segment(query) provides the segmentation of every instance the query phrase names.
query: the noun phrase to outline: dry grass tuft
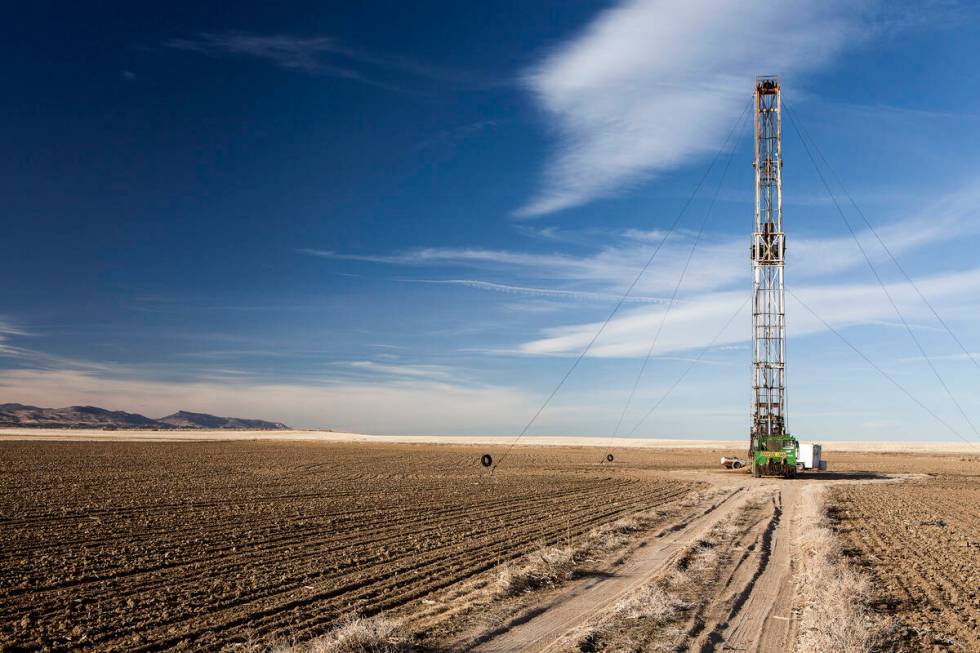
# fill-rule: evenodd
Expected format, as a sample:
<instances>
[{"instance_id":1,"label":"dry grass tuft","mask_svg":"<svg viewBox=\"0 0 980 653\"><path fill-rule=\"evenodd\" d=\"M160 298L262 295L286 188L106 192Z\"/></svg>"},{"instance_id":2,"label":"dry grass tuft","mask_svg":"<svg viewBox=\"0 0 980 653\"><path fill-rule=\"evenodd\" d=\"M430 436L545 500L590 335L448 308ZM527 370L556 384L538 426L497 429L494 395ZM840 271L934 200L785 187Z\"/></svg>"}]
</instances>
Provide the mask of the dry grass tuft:
<instances>
[{"instance_id":1,"label":"dry grass tuft","mask_svg":"<svg viewBox=\"0 0 980 653\"><path fill-rule=\"evenodd\" d=\"M689 508L696 506L706 499L705 493L701 492L696 492L689 495L684 499L680 501L680 506Z\"/></svg>"},{"instance_id":2,"label":"dry grass tuft","mask_svg":"<svg viewBox=\"0 0 980 653\"><path fill-rule=\"evenodd\" d=\"M572 637L572 641L576 642L575 649L580 653L593 653L602 649L602 631L590 623L576 629Z\"/></svg>"},{"instance_id":3,"label":"dry grass tuft","mask_svg":"<svg viewBox=\"0 0 980 653\"><path fill-rule=\"evenodd\" d=\"M718 488L709 488L711 489L699 490L690 494L679 503L683 507L692 507L697 506L704 502L712 500L725 495L729 494L729 491Z\"/></svg>"},{"instance_id":4,"label":"dry grass tuft","mask_svg":"<svg viewBox=\"0 0 980 653\"><path fill-rule=\"evenodd\" d=\"M705 577L715 573L719 565L719 552L715 546L706 546L700 545L694 552L687 567L687 571L701 577Z\"/></svg>"},{"instance_id":5,"label":"dry grass tuft","mask_svg":"<svg viewBox=\"0 0 980 653\"><path fill-rule=\"evenodd\" d=\"M663 518L663 511L653 511L648 514L643 514L626 517L599 526L591 530L577 545L548 547L531 553L521 560L501 567L492 595L497 596L513 596L544 587L552 587L572 578L578 564L597 551L605 553L621 548L631 541L631 536L646 529Z\"/></svg>"},{"instance_id":6,"label":"dry grass tuft","mask_svg":"<svg viewBox=\"0 0 980 653\"><path fill-rule=\"evenodd\" d=\"M652 584L644 586L620 601L616 606L614 611L617 616L632 620L641 619L651 621L658 624L666 623L676 619L680 611L688 607L686 603L657 585Z\"/></svg>"},{"instance_id":7,"label":"dry grass tuft","mask_svg":"<svg viewBox=\"0 0 980 653\"><path fill-rule=\"evenodd\" d=\"M800 540L803 564L798 580L804 600L797 651L804 653L812 651L834 651L838 653L865 653L879 649L883 644L890 625L886 620L875 614L868 608L872 595L870 583L867 577L849 566L842 556L841 546L825 519L819 519L824 494L821 490L810 504L816 514L810 516L816 525L806 529Z\"/></svg>"},{"instance_id":8,"label":"dry grass tuft","mask_svg":"<svg viewBox=\"0 0 980 653\"><path fill-rule=\"evenodd\" d=\"M552 547L533 552L517 563L508 564L501 569L497 578L496 591L497 595L512 596L543 587L554 586L571 578L575 565L574 549L570 547Z\"/></svg>"},{"instance_id":9,"label":"dry grass tuft","mask_svg":"<svg viewBox=\"0 0 980 653\"><path fill-rule=\"evenodd\" d=\"M341 624L325 636L297 644L276 643L268 644L249 643L234 650L238 653L406 653L412 651L413 647L408 639L402 635L396 622L380 617L372 618L351 618Z\"/></svg>"},{"instance_id":10,"label":"dry grass tuft","mask_svg":"<svg viewBox=\"0 0 980 653\"><path fill-rule=\"evenodd\" d=\"M398 653L412 649L409 643L399 634L397 625L392 621L382 618L365 619L355 618L345 623L326 636L313 641L308 649L309 653Z\"/></svg>"},{"instance_id":11,"label":"dry grass tuft","mask_svg":"<svg viewBox=\"0 0 980 653\"><path fill-rule=\"evenodd\" d=\"M591 530L588 534L585 542L582 547L584 554L595 550L608 551L621 547L630 541L630 535L641 531L648 527L647 519L642 519L635 517L625 517L613 522L605 524Z\"/></svg>"},{"instance_id":12,"label":"dry grass tuft","mask_svg":"<svg viewBox=\"0 0 980 653\"><path fill-rule=\"evenodd\" d=\"M300 648L294 643L283 640L270 641L250 636L245 642L241 643L235 644L225 649L231 653L292 653Z\"/></svg>"}]
</instances>

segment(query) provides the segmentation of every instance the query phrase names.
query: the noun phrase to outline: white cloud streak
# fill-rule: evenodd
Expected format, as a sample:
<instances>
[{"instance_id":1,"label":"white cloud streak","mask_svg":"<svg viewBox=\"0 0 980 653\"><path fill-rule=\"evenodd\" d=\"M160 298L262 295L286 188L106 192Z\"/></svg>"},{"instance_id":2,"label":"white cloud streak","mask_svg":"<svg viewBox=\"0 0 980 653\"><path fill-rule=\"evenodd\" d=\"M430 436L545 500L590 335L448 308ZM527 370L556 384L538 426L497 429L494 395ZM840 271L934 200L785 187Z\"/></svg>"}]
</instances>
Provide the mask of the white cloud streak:
<instances>
[{"instance_id":1,"label":"white cloud streak","mask_svg":"<svg viewBox=\"0 0 980 653\"><path fill-rule=\"evenodd\" d=\"M858 35L863 9L843 0L816 2L790 0L784 2L703 0L680 3L665 0L626 0L603 12L578 35L563 44L525 74L524 82L559 137L557 151L545 169L544 183L538 194L517 212L521 216L536 216L579 205L719 149L723 136L751 95L752 81L758 74L778 73L794 77L822 66Z\"/></svg>"},{"instance_id":2,"label":"white cloud streak","mask_svg":"<svg viewBox=\"0 0 980 653\"><path fill-rule=\"evenodd\" d=\"M598 301L603 302L618 301L621 296L605 293L554 289L520 286L468 279L451 279L447 280L412 280L412 282L451 285L456 285L508 294L565 299L593 302ZM631 295L624 300L625 303L653 303L662 304L668 301L664 298L637 296Z\"/></svg>"},{"instance_id":3,"label":"white cloud streak","mask_svg":"<svg viewBox=\"0 0 980 653\"><path fill-rule=\"evenodd\" d=\"M383 376L408 377L414 377L447 380L452 377L451 371L447 367L435 365L418 365L379 363L372 361L352 361L340 364L351 368Z\"/></svg>"},{"instance_id":4,"label":"white cloud streak","mask_svg":"<svg viewBox=\"0 0 980 653\"><path fill-rule=\"evenodd\" d=\"M355 78L360 77L355 71L347 67L330 63L324 59L325 54L351 58L352 52L336 39L324 36L302 37L287 35L259 35L240 32L210 33L205 32L190 38L178 38L169 40L164 44L169 48L202 54L213 57L233 55L246 56L269 61L285 69Z\"/></svg>"},{"instance_id":5,"label":"white cloud streak","mask_svg":"<svg viewBox=\"0 0 980 653\"><path fill-rule=\"evenodd\" d=\"M895 256L926 246L976 234L980 228L980 183L974 180L908 218L876 226L874 230ZM837 272L866 265L863 255L849 234L833 238L790 238L787 251L788 265L794 275L806 277ZM887 253L860 218L844 200L840 199L842 207L869 257L875 262L888 260ZM834 218L838 224L842 224L839 218Z\"/></svg>"},{"instance_id":6,"label":"white cloud streak","mask_svg":"<svg viewBox=\"0 0 980 653\"><path fill-rule=\"evenodd\" d=\"M656 349L657 354L682 352L706 346L716 335L718 330L745 301L746 292L740 291L699 294L675 306L668 316ZM864 324L878 324L884 319L895 319L894 310L878 284L839 284L816 286L793 286L793 292L828 323L836 328ZM609 323L600 340L590 351L590 357L634 357L644 355L650 345L650 338L663 318L665 307L643 307L626 312ZM574 355L582 351L598 330L600 324L592 322L546 329L542 338L524 343L519 349L529 355ZM980 291L980 268L962 272L946 274L916 280L919 289L934 302L964 301ZM888 290L907 319L929 319L930 314L908 283L887 284ZM826 331L825 325L789 296L790 307L787 328L790 338ZM745 320L735 323L715 341L717 345L725 345L749 341L750 331Z\"/></svg>"},{"instance_id":7,"label":"white cloud streak","mask_svg":"<svg viewBox=\"0 0 980 653\"><path fill-rule=\"evenodd\" d=\"M520 277L563 282L587 287L586 292L610 294L617 297L636 275L646 261L655 245L628 237L624 243L605 246L589 256L575 256L558 253L540 253L474 248L426 248L389 256L373 256L347 255L321 250L300 250L304 253L327 258L419 267L460 266L503 272ZM745 274L747 238L735 245L731 241L702 243L698 250L699 264L693 265L685 284L687 288L718 287ZM679 268L687 254L690 241L679 233L673 243L662 248L655 263L637 286L636 293L660 294L674 288ZM539 293L573 291L565 288L556 289L534 288Z\"/></svg>"},{"instance_id":8,"label":"white cloud streak","mask_svg":"<svg viewBox=\"0 0 980 653\"><path fill-rule=\"evenodd\" d=\"M163 43L167 48L201 54L211 57L248 57L269 62L287 70L344 78L394 90L405 90L377 80L376 75L392 72L435 81L467 85L477 85L488 83L467 72L429 65L398 55L374 53L352 47L337 38L322 35L302 36L284 34L268 35L240 32L204 33L188 38L176 38Z\"/></svg>"},{"instance_id":9,"label":"white cloud streak","mask_svg":"<svg viewBox=\"0 0 980 653\"><path fill-rule=\"evenodd\" d=\"M578 256L557 252L543 253L475 248L424 248L393 255L348 255L325 250L303 249L302 253L325 258L414 267L458 266L503 273L512 278L533 279L571 287L546 288L539 285L511 284L476 279L416 280L421 282L468 286L484 290L592 301L605 298L616 299L635 277L664 233L626 230L614 241L598 247L593 253ZM875 230L896 257L923 247L953 240L980 232L980 183L972 181L938 201L904 219L876 225ZM681 288L685 292L718 290L745 283L749 267L747 236L703 237ZM789 279L810 279L863 268L867 262L850 235L845 233L839 236L823 237L789 237L787 252ZM655 301L672 290L692 244L692 235L678 230L671 236L635 290L636 301ZM865 251L875 264L889 261L888 255L857 215L849 210L849 218ZM831 217L840 229L844 227L838 218Z\"/></svg>"}]
</instances>

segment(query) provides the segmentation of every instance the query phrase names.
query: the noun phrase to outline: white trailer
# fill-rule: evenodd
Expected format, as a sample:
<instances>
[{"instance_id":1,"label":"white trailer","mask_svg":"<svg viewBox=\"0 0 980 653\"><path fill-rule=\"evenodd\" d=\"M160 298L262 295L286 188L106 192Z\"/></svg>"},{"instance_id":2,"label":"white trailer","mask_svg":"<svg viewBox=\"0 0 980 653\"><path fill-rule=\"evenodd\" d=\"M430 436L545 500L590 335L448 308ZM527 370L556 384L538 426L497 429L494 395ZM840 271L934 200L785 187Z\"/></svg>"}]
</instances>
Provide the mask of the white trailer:
<instances>
[{"instance_id":1,"label":"white trailer","mask_svg":"<svg viewBox=\"0 0 980 653\"><path fill-rule=\"evenodd\" d=\"M822 459L822 448L820 444L812 443L804 443L800 442L797 457L797 467L799 471L812 470L816 470L823 471L827 469L827 462Z\"/></svg>"}]
</instances>

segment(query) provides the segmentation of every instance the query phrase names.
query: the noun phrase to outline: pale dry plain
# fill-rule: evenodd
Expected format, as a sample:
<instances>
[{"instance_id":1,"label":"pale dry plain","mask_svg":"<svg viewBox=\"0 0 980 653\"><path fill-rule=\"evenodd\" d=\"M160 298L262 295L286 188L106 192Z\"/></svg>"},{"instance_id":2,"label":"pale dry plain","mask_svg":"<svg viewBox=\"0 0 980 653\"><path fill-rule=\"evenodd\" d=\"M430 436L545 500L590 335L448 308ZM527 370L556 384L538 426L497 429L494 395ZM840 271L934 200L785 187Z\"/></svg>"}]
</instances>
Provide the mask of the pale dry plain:
<instances>
[{"instance_id":1,"label":"pale dry plain","mask_svg":"<svg viewBox=\"0 0 980 653\"><path fill-rule=\"evenodd\" d=\"M739 452L745 450L746 440L702 439L606 438L590 436L525 436L518 439L514 436L484 435L382 435L316 430L293 429L280 431L223 429L217 430L200 429L179 431L109 431L94 429L64 429L0 428L0 440L107 441L179 442L184 441L240 441L255 440L289 442L318 442L394 444L427 444L488 445L505 448L515 443L523 446L596 447L618 449L635 449L661 448L702 450L706 449ZM977 454L980 450L980 443L960 442L892 442L836 440L823 442L825 451L911 453Z\"/></svg>"},{"instance_id":2,"label":"pale dry plain","mask_svg":"<svg viewBox=\"0 0 980 653\"><path fill-rule=\"evenodd\" d=\"M790 650L808 635L804 555L808 535L821 520L840 545L843 564L871 579L866 616L881 624L879 650L980 651L980 513L980 452L977 447L945 445L828 444L832 472L787 482L718 469L718 456L742 452L744 442L620 441L561 438L524 438L492 475L479 465L480 453L504 454L512 438L362 436L324 432L105 432L6 430L0 434L0 650L263 650L274 642L303 643L331 632L353 616L384 617L393 650L447 651Z\"/></svg>"}]
</instances>

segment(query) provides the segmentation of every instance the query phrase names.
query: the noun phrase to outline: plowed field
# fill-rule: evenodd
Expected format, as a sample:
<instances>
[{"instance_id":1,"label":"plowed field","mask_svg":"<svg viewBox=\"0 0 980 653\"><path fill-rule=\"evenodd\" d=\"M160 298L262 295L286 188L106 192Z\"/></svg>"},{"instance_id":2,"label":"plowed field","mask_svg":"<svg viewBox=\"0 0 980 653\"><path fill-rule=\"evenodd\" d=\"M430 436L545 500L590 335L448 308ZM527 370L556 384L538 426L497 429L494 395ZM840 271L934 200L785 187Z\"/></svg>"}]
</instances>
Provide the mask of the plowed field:
<instances>
[{"instance_id":1,"label":"plowed field","mask_svg":"<svg viewBox=\"0 0 980 653\"><path fill-rule=\"evenodd\" d=\"M900 618L899 645L908 651L980 651L980 477L947 475L914 482L832 487L831 502L848 553L875 578L875 592L882 600L881 611Z\"/></svg>"},{"instance_id":2,"label":"plowed field","mask_svg":"<svg viewBox=\"0 0 980 653\"><path fill-rule=\"evenodd\" d=\"M697 484L667 479L649 471L654 453L636 454L633 466L603 464L595 449L520 449L491 477L477 463L481 449L461 446L255 443L165 443L3 442L0 451L0 650L51 650L147 651L172 648L217 649L246 640L279 637L303 639L320 633L354 611L370 614L399 607L542 546L585 532L600 523L680 499Z\"/></svg>"}]
</instances>

